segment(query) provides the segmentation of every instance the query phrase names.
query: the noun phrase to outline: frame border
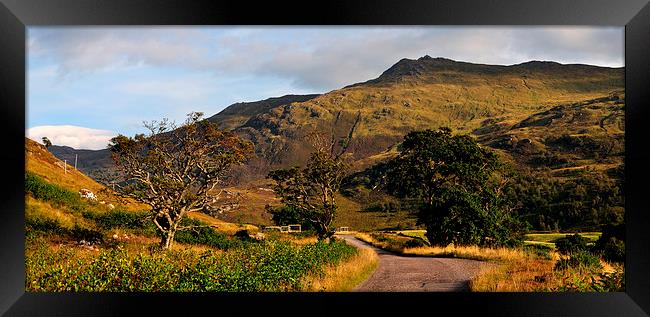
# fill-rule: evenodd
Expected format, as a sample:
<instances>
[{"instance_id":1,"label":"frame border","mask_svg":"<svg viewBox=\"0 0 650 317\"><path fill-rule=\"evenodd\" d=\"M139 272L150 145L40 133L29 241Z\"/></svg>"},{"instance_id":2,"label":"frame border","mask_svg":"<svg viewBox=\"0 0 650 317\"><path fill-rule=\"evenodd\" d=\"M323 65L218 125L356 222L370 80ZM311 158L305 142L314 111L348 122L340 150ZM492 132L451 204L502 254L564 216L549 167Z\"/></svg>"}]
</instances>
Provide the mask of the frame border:
<instances>
[{"instance_id":1,"label":"frame border","mask_svg":"<svg viewBox=\"0 0 650 317\"><path fill-rule=\"evenodd\" d=\"M13 316L53 314L110 316L120 314L168 314L202 310L238 309L247 314L281 311L290 305L317 315L331 314L336 310L362 309L364 313L402 313L417 303L432 303L430 307L418 306L433 312L442 305L458 314L477 313L504 316L534 315L539 316L647 316L650 312L650 255L647 248L650 244L650 215L643 199L650 175L647 133L645 127L650 120L650 61L650 7L647 0L612 1L602 0L551 1L513 0L474 1L468 0L425 1L421 0L365 2L361 0L336 1L317 3L311 8L299 4L268 2L253 5L245 2L225 1L221 2L166 0L153 1L137 0L102 1L98 0L0 0L0 126L4 135L0 161L5 167L3 185L7 185L0 195L0 238L3 243L0 253L0 313ZM626 254L626 292L612 293L302 293L173 294L83 293L26 293L24 259L24 195L22 187L25 164L24 152L26 67L26 31L29 26L62 25L290 25L580 25L625 26L626 142L625 171L627 241Z\"/></svg>"}]
</instances>

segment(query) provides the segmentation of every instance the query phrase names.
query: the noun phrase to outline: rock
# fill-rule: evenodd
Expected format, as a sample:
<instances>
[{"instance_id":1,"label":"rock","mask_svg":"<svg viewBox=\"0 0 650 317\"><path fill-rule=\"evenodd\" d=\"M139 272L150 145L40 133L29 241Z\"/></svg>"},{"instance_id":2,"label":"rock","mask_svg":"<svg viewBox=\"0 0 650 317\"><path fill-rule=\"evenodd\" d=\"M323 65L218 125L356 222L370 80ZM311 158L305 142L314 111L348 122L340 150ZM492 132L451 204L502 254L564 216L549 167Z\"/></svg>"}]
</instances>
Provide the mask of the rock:
<instances>
[{"instance_id":1,"label":"rock","mask_svg":"<svg viewBox=\"0 0 650 317\"><path fill-rule=\"evenodd\" d=\"M88 189L83 188L81 189L80 189L79 193L82 198L86 198L87 199L96 201L97 199L93 192Z\"/></svg>"},{"instance_id":2,"label":"rock","mask_svg":"<svg viewBox=\"0 0 650 317\"><path fill-rule=\"evenodd\" d=\"M107 208L113 209L116 207L114 205L109 203L107 206L109 207Z\"/></svg>"}]
</instances>

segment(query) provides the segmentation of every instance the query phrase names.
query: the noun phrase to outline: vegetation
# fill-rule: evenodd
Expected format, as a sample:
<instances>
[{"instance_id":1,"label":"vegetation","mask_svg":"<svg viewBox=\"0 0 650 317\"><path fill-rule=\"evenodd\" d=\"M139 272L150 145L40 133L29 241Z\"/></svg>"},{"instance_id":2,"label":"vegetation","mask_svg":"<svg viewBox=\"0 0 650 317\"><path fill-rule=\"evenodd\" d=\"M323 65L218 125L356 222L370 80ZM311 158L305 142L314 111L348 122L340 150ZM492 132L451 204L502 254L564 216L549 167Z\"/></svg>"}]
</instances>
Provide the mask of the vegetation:
<instances>
[{"instance_id":1,"label":"vegetation","mask_svg":"<svg viewBox=\"0 0 650 317\"><path fill-rule=\"evenodd\" d=\"M521 242L519 234L522 225L510 214L510 209L500 192L507 181L494 178L501 165L496 154L478 145L474 139L466 135L452 135L450 129L442 128L437 131L429 130L411 132L405 136L400 154L394 159L388 162L387 187L390 192L402 197L421 199L418 215L419 223L424 224L427 230L426 235L430 243L443 246L453 243L459 245L514 245Z\"/></svg>"},{"instance_id":2,"label":"vegetation","mask_svg":"<svg viewBox=\"0 0 650 317\"><path fill-rule=\"evenodd\" d=\"M300 247L281 241L271 241L240 248L221 254L210 251L199 253L192 251L170 251L163 253L142 251L132 252L120 247L100 252L97 256L90 256L74 249L50 246L42 240L34 239L29 241L26 260L26 290L31 291L113 291L117 292L134 291L150 292L163 291L276 291L301 290L308 287L304 282L309 275L324 276L326 267L338 264L351 258L357 253L356 249L338 241L328 243L320 242Z\"/></svg>"},{"instance_id":3,"label":"vegetation","mask_svg":"<svg viewBox=\"0 0 650 317\"><path fill-rule=\"evenodd\" d=\"M295 212L299 223L307 221L316 231L320 240L331 237L334 233L333 223L337 209L336 197L347 169L347 165L342 158L346 148L345 143L337 153L334 149L334 141L328 146L316 141L316 151L312 153L306 167L302 170L297 167L273 171L267 176L275 182L272 187L274 191L284 205L279 211L286 214L275 217L279 220L283 217L290 216L285 212ZM347 142L349 138L341 141Z\"/></svg>"},{"instance_id":4,"label":"vegetation","mask_svg":"<svg viewBox=\"0 0 650 317\"><path fill-rule=\"evenodd\" d=\"M45 147L26 142L26 289L34 291L348 291L369 275L377 264L377 255L368 250L357 250L333 237L335 226L388 231L357 235L375 246L405 255L467 258L491 262L471 284L472 291L624 291L625 236L624 231L624 100L622 70L538 62L502 67L455 62L426 56L417 60L402 60L376 79L321 95L283 97L256 103L240 103L205 121L200 113L192 113L180 128L165 121L146 124L150 135L116 136L109 147L122 172L116 184L121 198L73 168L62 174L63 165L47 152L52 143L43 137ZM302 224L309 231L299 235L259 234L255 226L242 224L253 219L255 224ZM247 202L233 213L214 211L225 189ZM331 142L310 142L305 125L320 133L331 133ZM82 188L93 190L104 204L81 199L77 192ZM526 245L520 247L525 221L534 230L555 232L526 235ZM258 157L251 161L253 146L236 135L255 141ZM258 178L266 176L275 183L270 188ZM272 205L276 196L282 205ZM315 144L316 152L307 152Z\"/></svg>"},{"instance_id":5,"label":"vegetation","mask_svg":"<svg viewBox=\"0 0 650 317\"><path fill-rule=\"evenodd\" d=\"M275 224L282 226L290 225L295 224L300 224L303 231L310 230L314 228L312 222L305 218L298 209L292 206L283 205L274 207L269 205L266 208L268 212L272 215L272 219Z\"/></svg>"},{"instance_id":6,"label":"vegetation","mask_svg":"<svg viewBox=\"0 0 650 317\"><path fill-rule=\"evenodd\" d=\"M600 173L592 172L585 172L569 180L561 180L542 172L527 172L522 170L514 177L512 182L504 189L505 194L511 201L515 202L514 209L521 217L531 224L533 229L542 230L598 230L602 224L619 223L623 221L624 211L624 197L621 183Z\"/></svg>"},{"instance_id":7,"label":"vegetation","mask_svg":"<svg viewBox=\"0 0 650 317\"><path fill-rule=\"evenodd\" d=\"M52 146L52 144L48 137L43 137L42 140L43 143L46 148L48 148Z\"/></svg>"},{"instance_id":8,"label":"vegetation","mask_svg":"<svg viewBox=\"0 0 650 317\"><path fill-rule=\"evenodd\" d=\"M132 138L121 135L111 139L110 149L117 166L127 176L127 184L118 188L122 193L151 206L152 220L161 233L161 246L165 249L171 248L177 231L192 228L179 225L188 212L202 210L220 194L213 192L223 181L224 172L231 166L243 163L252 151L252 143L242 140L233 134L219 130L216 125L207 121L201 121L203 113L190 113L185 123L180 128L167 121L144 123L151 133L147 136L140 134Z\"/></svg>"}]
</instances>

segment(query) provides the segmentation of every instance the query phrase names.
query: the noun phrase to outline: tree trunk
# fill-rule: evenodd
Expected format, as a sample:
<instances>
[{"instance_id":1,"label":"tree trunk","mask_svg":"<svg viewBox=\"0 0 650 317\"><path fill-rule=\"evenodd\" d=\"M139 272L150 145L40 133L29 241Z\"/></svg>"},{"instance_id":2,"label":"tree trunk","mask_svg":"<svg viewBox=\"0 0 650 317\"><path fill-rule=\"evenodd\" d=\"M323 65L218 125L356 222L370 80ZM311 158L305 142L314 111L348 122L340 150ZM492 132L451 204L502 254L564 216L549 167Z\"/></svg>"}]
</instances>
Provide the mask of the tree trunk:
<instances>
[{"instance_id":1,"label":"tree trunk","mask_svg":"<svg viewBox=\"0 0 650 317\"><path fill-rule=\"evenodd\" d=\"M172 246L174 241L175 231L176 230L170 230L164 233L163 232L163 236L161 240L161 245L162 249L171 249Z\"/></svg>"}]
</instances>

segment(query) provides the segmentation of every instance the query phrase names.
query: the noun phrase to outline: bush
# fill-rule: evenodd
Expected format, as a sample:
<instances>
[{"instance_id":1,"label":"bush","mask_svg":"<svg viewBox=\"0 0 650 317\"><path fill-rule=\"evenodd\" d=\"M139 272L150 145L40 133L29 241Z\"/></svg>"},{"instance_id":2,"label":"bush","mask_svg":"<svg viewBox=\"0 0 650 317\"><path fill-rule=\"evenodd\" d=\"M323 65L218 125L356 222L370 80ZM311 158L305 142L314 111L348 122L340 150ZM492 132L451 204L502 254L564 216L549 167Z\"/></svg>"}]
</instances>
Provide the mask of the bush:
<instances>
[{"instance_id":1,"label":"bush","mask_svg":"<svg viewBox=\"0 0 650 317\"><path fill-rule=\"evenodd\" d=\"M625 242L618 239L614 237L612 237L604 244L602 252L603 257L606 261L615 262L625 262Z\"/></svg>"},{"instance_id":2,"label":"bush","mask_svg":"<svg viewBox=\"0 0 650 317\"><path fill-rule=\"evenodd\" d=\"M589 271L593 271L602 269L598 256L595 255L587 251L582 250L578 251L574 251L570 256L571 257L558 260L555 265L554 269L557 270L580 269L585 269Z\"/></svg>"},{"instance_id":3,"label":"bush","mask_svg":"<svg viewBox=\"0 0 650 317\"><path fill-rule=\"evenodd\" d=\"M410 248L418 247L422 247L429 246L429 245L427 242L420 238L412 238L404 243L404 246Z\"/></svg>"},{"instance_id":4,"label":"bush","mask_svg":"<svg viewBox=\"0 0 650 317\"><path fill-rule=\"evenodd\" d=\"M148 212L129 212L117 209L103 213L98 213L86 211L82 213L83 217L92 221L100 228L104 230L108 230L117 228L138 230L151 232L152 228L155 232L155 228L151 220L147 220Z\"/></svg>"},{"instance_id":5,"label":"bush","mask_svg":"<svg viewBox=\"0 0 650 317\"><path fill-rule=\"evenodd\" d=\"M28 218L26 221L26 231L32 235L54 235L78 241L83 240L93 243L100 243L104 242L105 238L102 232L92 229L82 227L76 223L72 229L61 226L59 222L55 220L38 218Z\"/></svg>"},{"instance_id":6,"label":"bush","mask_svg":"<svg viewBox=\"0 0 650 317\"><path fill-rule=\"evenodd\" d=\"M242 240L229 239L226 235L218 232L210 227L198 227L196 228L178 231L175 236L175 242L197 245L204 245L213 247L224 250L242 246L243 242ZM206 226L206 224L200 221L187 218L180 224L184 226Z\"/></svg>"},{"instance_id":7,"label":"bush","mask_svg":"<svg viewBox=\"0 0 650 317\"><path fill-rule=\"evenodd\" d=\"M303 231L304 230L313 230L314 228L313 224L304 218L295 207L288 206L284 205L276 207L268 205L266 207L266 211L272 215L272 220L275 224L279 226L283 226L295 224L300 224Z\"/></svg>"},{"instance_id":8,"label":"bush","mask_svg":"<svg viewBox=\"0 0 650 317\"><path fill-rule=\"evenodd\" d=\"M569 275L564 277L564 284L558 287L551 289L551 291L576 292L620 292L625 291L625 287L624 270L618 270L612 273L586 274L573 271L568 272Z\"/></svg>"},{"instance_id":9,"label":"bush","mask_svg":"<svg viewBox=\"0 0 650 317\"><path fill-rule=\"evenodd\" d=\"M600 237L596 242L594 247L594 251L602 255L605 260L612 262L625 262L625 224L617 224L615 225L608 225L603 227L602 235Z\"/></svg>"},{"instance_id":10,"label":"bush","mask_svg":"<svg viewBox=\"0 0 650 317\"><path fill-rule=\"evenodd\" d=\"M26 259L26 290L31 291L112 291L117 292L150 291L245 291L249 292L268 291L301 290L305 287L301 280L309 274L323 274L326 265L336 264L349 258L357 252L355 248L335 239L329 243L319 242L301 247L293 245L285 241L270 241L258 244L250 244L245 247L218 254L209 251L200 254L190 251L171 251L149 254L145 253L131 254L120 248L100 252L99 256L92 258L75 258L69 249L54 252L45 244L30 245Z\"/></svg>"},{"instance_id":11,"label":"bush","mask_svg":"<svg viewBox=\"0 0 650 317\"><path fill-rule=\"evenodd\" d=\"M574 234L566 237L557 239L554 241L558 252L565 255L587 250L587 239L578 234Z\"/></svg>"},{"instance_id":12,"label":"bush","mask_svg":"<svg viewBox=\"0 0 650 317\"><path fill-rule=\"evenodd\" d=\"M28 233L45 234L51 234L62 235L66 233L67 229L61 226L59 222L55 220L50 219L36 218L26 218L26 230Z\"/></svg>"},{"instance_id":13,"label":"bush","mask_svg":"<svg viewBox=\"0 0 650 317\"><path fill-rule=\"evenodd\" d=\"M25 192L30 194L37 199L49 202L56 206L68 206L75 210L80 210L82 206L82 202L78 193L74 193L74 192L49 183L42 178L30 172L25 172Z\"/></svg>"},{"instance_id":14,"label":"bush","mask_svg":"<svg viewBox=\"0 0 650 317\"><path fill-rule=\"evenodd\" d=\"M549 246L537 244L533 244L529 245L524 245L523 249L527 252L533 254L538 257L543 259L550 260L552 259L551 250L552 252L553 248Z\"/></svg>"}]
</instances>

